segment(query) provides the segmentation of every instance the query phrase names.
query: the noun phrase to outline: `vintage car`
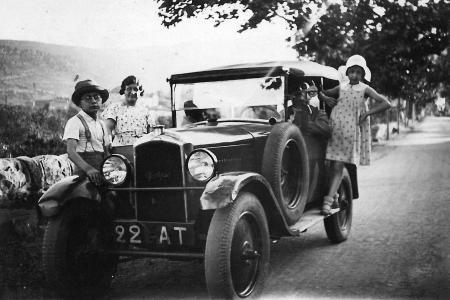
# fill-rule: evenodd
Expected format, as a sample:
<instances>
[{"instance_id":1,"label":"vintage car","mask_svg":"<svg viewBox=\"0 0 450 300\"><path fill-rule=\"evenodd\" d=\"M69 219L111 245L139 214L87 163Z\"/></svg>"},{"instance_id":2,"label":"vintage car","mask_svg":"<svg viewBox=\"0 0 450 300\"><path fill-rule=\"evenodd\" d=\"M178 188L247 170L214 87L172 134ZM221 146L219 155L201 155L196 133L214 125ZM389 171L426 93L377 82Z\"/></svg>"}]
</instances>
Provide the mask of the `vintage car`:
<instances>
[{"instance_id":1,"label":"vintage car","mask_svg":"<svg viewBox=\"0 0 450 300\"><path fill-rule=\"evenodd\" d=\"M97 188L85 178L69 177L56 184L43 195L39 202L40 217L48 220L43 241L43 269L50 287L63 292L83 291L100 292L109 287L118 262L124 258L154 257L185 260L190 259L204 260L207 289L211 297L232 298L255 297L261 293L269 268L270 244L282 237L298 236L312 225L323 220L328 238L331 242L338 243L347 239L352 222L352 200L358 197L356 165L347 165L336 199L336 205L329 217L322 216L319 209L326 191L327 165L325 158L325 142L303 133L301 127L289 122L287 112L291 95L304 82L314 82L317 87L330 88L339 84L338 70L308 61L236 65L197 72L172 75L168 80L171 88L171 104L173 128L158 130L139 139L134 145L115 148L113 154L104 161L103 174L107 187Z\"/></svg>"}]
</instances>

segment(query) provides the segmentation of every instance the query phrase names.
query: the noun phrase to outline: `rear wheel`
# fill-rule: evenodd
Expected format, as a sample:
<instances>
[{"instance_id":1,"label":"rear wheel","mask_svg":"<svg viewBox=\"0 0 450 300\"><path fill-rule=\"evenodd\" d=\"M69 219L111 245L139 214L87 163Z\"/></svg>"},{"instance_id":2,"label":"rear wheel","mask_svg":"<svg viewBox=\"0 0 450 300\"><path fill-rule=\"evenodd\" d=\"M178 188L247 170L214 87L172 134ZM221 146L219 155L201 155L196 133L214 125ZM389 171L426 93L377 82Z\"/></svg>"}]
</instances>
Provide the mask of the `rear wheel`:
<instances>
[{"instance_id":1,"label":"rear wheel","mask_svg":"<svg viewBox=\"0 0 450 300\"><path fill-rule=\"evenodd\" d=\"M81 201L65 208L61 214L49 220L44 234L42 260L44 274L50 288L65 296L78 297L88 297L101 295L109 287L117 265L117 257L107 253L112 244L112 238L109 221L94 204Z\"/></svg>"},{"instance_id":2,"label":"rear wheel","mask_svg":"<svg viewBox=\"0 0 450 300\"><path fill-rule=\"evenodd\" d=\"M268 272L270 249L268 227L264 209L255 195L248 193L241 193L233 203L226 207L216 210L210 225L207 238L205 256L205 273L207 286L210 296L214 298L240 298L255 297L261 293Z\"/></svg>"},{"instance_id":3,"label":"rear wheel","mask_svg":"<svg viewBox=\"0 0 450 300\"><path fill-rule=\"evenodd\" d=\"M344 168L343 176L338 192L339 195L338 200L339 206L341 210L337 213L330 216L324 219L324 223L328 239L334 243L339 243L345 241L348 237L350 232L352 221L352 189L350 177L347 170Z\"/></svg>"},{"instance_id":4,"label":"rear wheel","mask_svg":"<svg viewBox=\"0 0 450 300\"><path fill-rule=\"evenodd\" d=\"M309 185L309 171L308 156L305 141L298 127L287 122L274 125L272 130L267 140L263 157L262 175L268 180L278 201L288 225L294 224L298 221L302 214L308 197Z\"/></svg>"}]
</instances>

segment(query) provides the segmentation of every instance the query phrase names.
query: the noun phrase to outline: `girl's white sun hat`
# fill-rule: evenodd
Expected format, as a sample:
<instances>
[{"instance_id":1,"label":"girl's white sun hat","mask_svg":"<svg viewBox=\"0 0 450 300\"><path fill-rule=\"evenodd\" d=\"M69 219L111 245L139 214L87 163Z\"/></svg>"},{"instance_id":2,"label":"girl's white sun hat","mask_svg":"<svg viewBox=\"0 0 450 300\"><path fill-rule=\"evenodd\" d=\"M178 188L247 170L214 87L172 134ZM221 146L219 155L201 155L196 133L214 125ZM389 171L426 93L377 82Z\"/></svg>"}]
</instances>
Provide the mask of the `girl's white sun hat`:
<instances>
[{"instance_id":1,"label":"girl's white sun hat","mask_svg":"<svg viewBox=\"0 0 450 300\"><path fill-rule=\"evenodd\" d=\"M369 82L370 82L371 78L371 73L368 67L367 68L366 60L360 55L354 55L350 57L349 57L346 63L345 68L345 74L347 74L348 67L349 68L353 66L359 66L363 69L365 73L364 75L364 79Z\"/></svg>"}]
</instances>

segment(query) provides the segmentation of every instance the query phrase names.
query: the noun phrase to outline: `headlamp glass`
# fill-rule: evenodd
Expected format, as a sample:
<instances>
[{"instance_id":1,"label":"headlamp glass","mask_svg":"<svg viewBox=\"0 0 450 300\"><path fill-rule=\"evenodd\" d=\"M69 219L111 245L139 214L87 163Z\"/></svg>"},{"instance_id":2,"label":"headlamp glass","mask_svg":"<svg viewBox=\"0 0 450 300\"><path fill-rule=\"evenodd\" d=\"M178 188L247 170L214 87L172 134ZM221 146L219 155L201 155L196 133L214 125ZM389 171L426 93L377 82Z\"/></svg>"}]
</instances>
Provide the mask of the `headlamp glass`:
<instances>
[{"instance_id":1,"label":"headlamp glass","mask_svg":"<svg viewBox=\"0 0 450 300\"><path fill-rule=\"evenodd\" d=\"M193 152L189 157L188 162L188 169L190 174L195 180L202 181L206 181L212 178L215 173L215 162L216 160L213 153L207 152L203 150Z\"/></svg>"},{"instance_id":2,"label":"headlamp glass","mask_svg":"<svg viewBox=\"0 0 450 300\"><path fill-rule=\"evenodd\" d=\"M123 158L116 155L114 155L107 158L104 162L102 166L102 173L104 177L105 181L113 185L119 185L123 183L127 178L129 169L127 164Z\"/></svg>"}]
</instances>

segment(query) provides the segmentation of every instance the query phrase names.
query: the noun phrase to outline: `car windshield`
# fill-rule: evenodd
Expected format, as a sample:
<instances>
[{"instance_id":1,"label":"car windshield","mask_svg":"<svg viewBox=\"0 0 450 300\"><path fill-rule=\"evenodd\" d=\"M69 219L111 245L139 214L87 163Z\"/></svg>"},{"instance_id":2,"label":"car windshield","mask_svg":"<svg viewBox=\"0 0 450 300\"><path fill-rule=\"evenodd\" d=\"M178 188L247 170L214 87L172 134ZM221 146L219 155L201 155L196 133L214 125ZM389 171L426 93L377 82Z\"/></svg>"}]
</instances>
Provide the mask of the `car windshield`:
<instances>
[{"instance_id":1,"label":"car windshield","mask_svg":"<svg viewBox=\"0 0 450 300\"><path fill-rule=\"evenodd\" d=\"M176 111L180 111L177 115L177 124L185 125L191 123L202 121L214 115L219 119L262 119L266 120L272 116L281 121L284 99L284 78L280 76L276 77L269 77L207 82L203 82L184 84L176 84L174 87L174 103Z\"/></svg>"}]
</instances>

